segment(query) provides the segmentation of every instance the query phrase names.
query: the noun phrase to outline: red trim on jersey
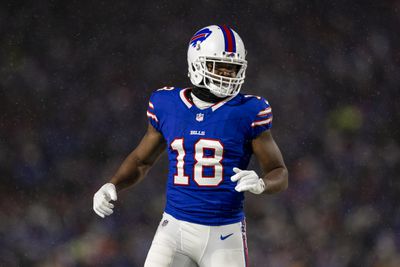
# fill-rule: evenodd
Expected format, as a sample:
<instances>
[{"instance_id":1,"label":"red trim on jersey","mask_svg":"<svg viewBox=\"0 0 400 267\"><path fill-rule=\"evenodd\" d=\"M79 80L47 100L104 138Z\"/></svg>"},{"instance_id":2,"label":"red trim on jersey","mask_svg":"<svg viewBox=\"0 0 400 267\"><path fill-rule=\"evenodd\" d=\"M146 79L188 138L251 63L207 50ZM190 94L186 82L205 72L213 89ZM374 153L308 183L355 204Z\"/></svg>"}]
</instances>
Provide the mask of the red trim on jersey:
<instances>
[{"instance_id":1,"label":"red trim on jersey","mask_svg":"<svg viewBox=\"0 0 400 267\"><path fill-rule=\"evenodd\" d=\"M235 97L237 96L235 95L233 96L231 96L220 101L216 103L211 106L211 109L214 111L225 104L226 103L231 100Z\"/></svg>"},{"instance_id":2,"label":"red trim on jersey","mask_svg":"<svg viewBox=\"0 0 400 267\"><path fill-rule=\"evenodd\" d=\"M272 111L271 107L268 107L258 113L257 116L259 116L259 117L268 115L272 113Z\"/></svg>"},{"instance_id":3,"label":"red trim on jersey","mask_svg":"<svg viewBox=\"0 0 400 267\"><path fill-rule=\"evenodd\" d=\"M251 127L259 126L262 125L267 124L271 122L272 122L272 116L268 118L269 119L254 121L251 125Z\"/></svg>"},{"instance_id":4,"label":"red trim on jersey","mask_svg":"<svg viewBox=\"0 0 400 267\"><path fill-rule=\"evenodd\" d=\"M185 90L183 94L183 95L187 101L193 105L194 104L192 100L187 94L189 94L191 90L187 90L192 88L185 88L187 89L182 89Z\"/></svg>"},{"instance_id":5,"label":"red trim on jersey","mask_svg":"<svg viewBox=\"0 0 400 267\"><path fill-rule=\"evenodd\" d=\"M151 118L157 122L158 122L158 119L156 115L148 111L147 110L147 115L146 113L147 117Z\"/></svg>"}]
</instances>

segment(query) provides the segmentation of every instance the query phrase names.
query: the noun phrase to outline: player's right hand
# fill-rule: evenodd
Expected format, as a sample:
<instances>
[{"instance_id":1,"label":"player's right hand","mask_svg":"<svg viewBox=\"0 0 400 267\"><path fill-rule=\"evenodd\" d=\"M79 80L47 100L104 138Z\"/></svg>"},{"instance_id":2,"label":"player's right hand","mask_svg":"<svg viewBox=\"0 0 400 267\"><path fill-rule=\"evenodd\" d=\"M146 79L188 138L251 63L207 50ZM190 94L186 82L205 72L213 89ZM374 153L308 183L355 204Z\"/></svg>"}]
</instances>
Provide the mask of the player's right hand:
<instances>
[{"instance_id":1,"label":"player's right hand","mask_svg":"<svg viewBox=\"0 0 400 267\"><path fill-rule=\"evenodd\" d=\"M116 201L117 199L117 194L116 189L114 184L110 183L106 183L94 194L93 201L93 209L97 215L98 215L103 218L105 218L105 216L111 215L113 212L114 205L110 202L111 200Z\"/></svg>"}]
</instances>

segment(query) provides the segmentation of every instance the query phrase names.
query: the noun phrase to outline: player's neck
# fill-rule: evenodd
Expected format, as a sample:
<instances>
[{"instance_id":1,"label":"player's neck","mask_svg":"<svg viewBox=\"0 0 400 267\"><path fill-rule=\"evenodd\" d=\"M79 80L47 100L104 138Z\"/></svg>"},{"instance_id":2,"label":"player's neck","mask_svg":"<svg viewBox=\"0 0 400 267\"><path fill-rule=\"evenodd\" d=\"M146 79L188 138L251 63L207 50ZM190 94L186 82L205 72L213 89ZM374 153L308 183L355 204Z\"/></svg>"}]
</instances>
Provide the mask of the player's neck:
<instances>
[{"instance_id":1,"label":"player's neck","mask_svg":"<svg viewBox=\"0 0 400 267\"><path fill-rule=\"evenodd\" d=\"M191 93L199 99L199 100L210 103L216 103L221 101L225 99L226 98L221 98L216 96L213 94L207 89L198 87L194 87L191 91Z\"/></svg>"}]
</instances>

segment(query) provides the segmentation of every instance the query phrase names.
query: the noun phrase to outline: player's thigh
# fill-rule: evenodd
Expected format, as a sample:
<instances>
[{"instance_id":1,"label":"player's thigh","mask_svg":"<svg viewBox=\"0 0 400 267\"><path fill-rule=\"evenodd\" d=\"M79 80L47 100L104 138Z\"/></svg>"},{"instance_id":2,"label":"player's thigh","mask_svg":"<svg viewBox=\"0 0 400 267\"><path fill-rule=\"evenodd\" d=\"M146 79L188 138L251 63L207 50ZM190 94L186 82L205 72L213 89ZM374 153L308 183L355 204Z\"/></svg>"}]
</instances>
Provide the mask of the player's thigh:
<instances>
[{"instance_id":1,"label":"player's thigh","mask_svg":"<svg viewBox=\"0 0 400 267\"><path fill-rule=\"evenodd\" d=\"M184 255L180 253L176 253L172 262L171 267L198 267L198 266L191 258L186 255Z\"/></svg>"},{"instance_id":2,"label":"player's thigh","mask_svg":"<svg viewBox=\"0 0 400 267\"><path fill-rule=\"evenodd\" d=\"M164 214L160 222L148 253L146 259L144 266L147 267L164 267L175 266L171 264L180 258L176 259L177 252L179 239L179 225L177 221L169 216Z\"/></svg>"},{"instance_id":3,"label":"player's thigh","mask_svg":"<svg viewBox=\"0 0 400 267\"><path fill-rule=\"evenodd\" d=\"M210 255L209 262L201 265L201 267L217 267L221 266L238 267L245 267L246 263L245 258L243 254L243 251L239 249L227 249L225 250L221 249L215 251Z\"/></svg>"},{"instance_id":4,"label":"player's thigh","mask_svg":"<svg viewBox=\"0 0 400 267\"><path fill-rule=\"evenodd\" d=\"M212 227L208 244L204 254L200 263L200 267L216 267L223 266L238 267L242 267L246 266L247 256L247 248L245 226L242 222L234 224L224 226Z\"/></svg>"},{"instance_id":5,"label":"player's thigh","mask_svg":"<svg viewBox=\"0 0 400 267\"><path fill-rule=\"evenodd\" d=\"M163 255L159 253L160 251L154 250L154 254L149 254L147 258L144 266L147 267L198 267L198 265L190 258L186 255L182 254L178 252L175 252L169 255Z\"/></svg>"}]
</instances>

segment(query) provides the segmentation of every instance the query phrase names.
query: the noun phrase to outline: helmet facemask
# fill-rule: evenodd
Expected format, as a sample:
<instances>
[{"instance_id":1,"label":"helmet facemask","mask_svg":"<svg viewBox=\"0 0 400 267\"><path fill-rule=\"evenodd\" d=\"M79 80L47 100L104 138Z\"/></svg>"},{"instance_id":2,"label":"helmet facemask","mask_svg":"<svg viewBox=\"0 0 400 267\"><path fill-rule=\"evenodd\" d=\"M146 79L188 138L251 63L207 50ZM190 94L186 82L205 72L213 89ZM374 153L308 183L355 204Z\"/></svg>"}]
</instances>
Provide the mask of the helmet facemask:
<instances>
[{"instance_id":1,"label":"helmet facemask","mask_svg":"<svg viewBox=\"0 0 400 267\"><path fill-rule=\"evenodd\" d=\"M244 82L245 76L245 71L248 63L244 60L232 58L210 57L206 57L200 56L196 62L193 70L202 78L198 86L209 89L213 94L219 97L223 97L234 96L239 92L241 87ZM232 70L227 71L231 73L227 75L222 75L218 73L219 66L227 66L224 68L232 69Z\"/></svg>"}]
</instances>

